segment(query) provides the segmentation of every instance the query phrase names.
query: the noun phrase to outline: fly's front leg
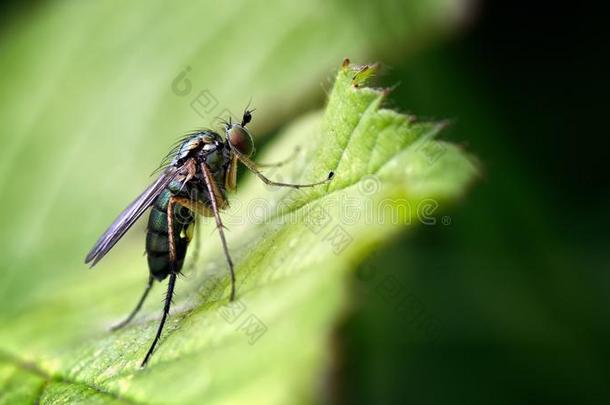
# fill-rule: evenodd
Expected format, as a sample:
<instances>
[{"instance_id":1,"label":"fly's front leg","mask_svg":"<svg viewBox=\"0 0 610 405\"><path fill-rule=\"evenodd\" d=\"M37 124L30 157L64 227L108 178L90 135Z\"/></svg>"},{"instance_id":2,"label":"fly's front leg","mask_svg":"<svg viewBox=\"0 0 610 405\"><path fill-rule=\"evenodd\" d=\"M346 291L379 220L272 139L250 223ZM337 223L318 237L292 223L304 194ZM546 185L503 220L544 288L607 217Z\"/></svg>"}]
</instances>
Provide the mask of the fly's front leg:
<instances>
[{"instance_id":1,"label":"fly's front leg","mask_svg":"<svg viewBox=\"0 0 610 405\"><path fill-rule=\"evenodd\" d=\"M268 185L284 187L289 187L297 189L304 188L312 187L320 185L327 183L332 180L334 176L334 172L329 172L327 178L321 181L310 183L301 184L278 182L272 180L263 175L257 166L257 164L241 153L235 148L231 146L233 152L242 163L261 180Z\"/></svg>"}]
</instances>

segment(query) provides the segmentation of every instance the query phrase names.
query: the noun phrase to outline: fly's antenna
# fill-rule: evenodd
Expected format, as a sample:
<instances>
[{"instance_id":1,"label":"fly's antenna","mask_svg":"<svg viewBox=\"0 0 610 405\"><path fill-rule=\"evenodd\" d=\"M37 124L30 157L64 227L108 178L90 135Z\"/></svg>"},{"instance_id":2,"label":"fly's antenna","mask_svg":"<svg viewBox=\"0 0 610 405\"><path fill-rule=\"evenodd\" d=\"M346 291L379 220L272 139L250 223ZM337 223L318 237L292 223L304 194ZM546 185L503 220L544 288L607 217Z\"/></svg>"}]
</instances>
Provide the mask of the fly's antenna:
<instances>
[{"instance_id":1,"label":"fly's antenna","mask_svg":"<svg viewBox=\"0 0 610 405\"><path fill-rule=\"evenodd\" d=\"M250 122L251 122L252 117L252 113L257 109L254 108L250 109L250 106L252 102L252 97L251 97L244 111L242 119L241 126L244 127Z\"/></svg>"}]
</instances>

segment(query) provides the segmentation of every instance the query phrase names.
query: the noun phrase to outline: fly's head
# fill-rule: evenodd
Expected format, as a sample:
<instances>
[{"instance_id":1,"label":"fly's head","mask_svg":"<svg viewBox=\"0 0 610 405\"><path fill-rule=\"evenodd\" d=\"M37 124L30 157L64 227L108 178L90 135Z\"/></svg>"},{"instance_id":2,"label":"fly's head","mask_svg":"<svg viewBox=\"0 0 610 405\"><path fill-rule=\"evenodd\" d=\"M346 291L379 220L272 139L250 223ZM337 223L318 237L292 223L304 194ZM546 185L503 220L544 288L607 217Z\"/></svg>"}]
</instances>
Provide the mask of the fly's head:
<instances>
[{"instance_id":1,"label":"fly's head","mask_svg":"<svg viewBox=\"0 0 610 405\"><path fill-rule=\"evenodd\" d=\"M253 110L246 109L244 112L241 123L238 124L229 122L225 124L226 142L227 147L246 157L250 157L255 151L253 139L249 131L246 127L251 120Z\"/></svg>"}]
</instances>

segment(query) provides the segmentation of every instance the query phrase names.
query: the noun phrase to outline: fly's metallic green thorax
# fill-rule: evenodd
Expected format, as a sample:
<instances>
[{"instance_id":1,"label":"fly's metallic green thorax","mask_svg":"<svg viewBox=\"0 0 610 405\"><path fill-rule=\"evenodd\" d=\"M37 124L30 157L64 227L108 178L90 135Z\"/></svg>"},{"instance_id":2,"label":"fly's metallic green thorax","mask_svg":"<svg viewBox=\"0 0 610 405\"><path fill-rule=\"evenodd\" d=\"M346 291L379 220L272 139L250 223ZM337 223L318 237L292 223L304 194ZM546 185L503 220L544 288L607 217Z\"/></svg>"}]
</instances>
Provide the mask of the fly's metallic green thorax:
<instances>
[{"instance_id":1,"label":"fly's metallic green thorax","mask_svg":"<svg viewBox=\"0 0 610 405\"><path fill-rule=\"evenodd\" d=\"M172 165L178 165L185 161L187 158L195 156L203 150L209 151L214 149L221 148L225 141L216 132L208 130L203 130L188 135L180 140L175 148L169 153L174 155L172 161Z\"/></svg>"}]
</instances>

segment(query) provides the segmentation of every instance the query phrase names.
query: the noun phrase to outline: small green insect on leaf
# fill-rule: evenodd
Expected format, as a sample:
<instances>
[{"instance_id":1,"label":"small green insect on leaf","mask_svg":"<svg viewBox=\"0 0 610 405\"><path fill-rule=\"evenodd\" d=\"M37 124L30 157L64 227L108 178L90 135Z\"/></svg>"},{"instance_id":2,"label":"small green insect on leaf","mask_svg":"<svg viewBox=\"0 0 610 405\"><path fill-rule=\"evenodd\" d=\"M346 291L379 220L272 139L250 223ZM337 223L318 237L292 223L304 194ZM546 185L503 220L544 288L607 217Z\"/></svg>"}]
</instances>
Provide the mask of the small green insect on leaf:
<instances>
[{"instance_id":1,"label":"small green insect on leaf","mask_svg":"<svg viewBox=\"0 0 610 405\"><path fill-rule=\"evenodd\" d=\"M345 59L341 68L351 70L353 73L352 82L352 86L359 87L363 85L371 78L375 75L379 68L379 64L369 65L365 65L358 67L355 66L350 68L350 63L349 59Z\"/></svg>"}]
</instances>

